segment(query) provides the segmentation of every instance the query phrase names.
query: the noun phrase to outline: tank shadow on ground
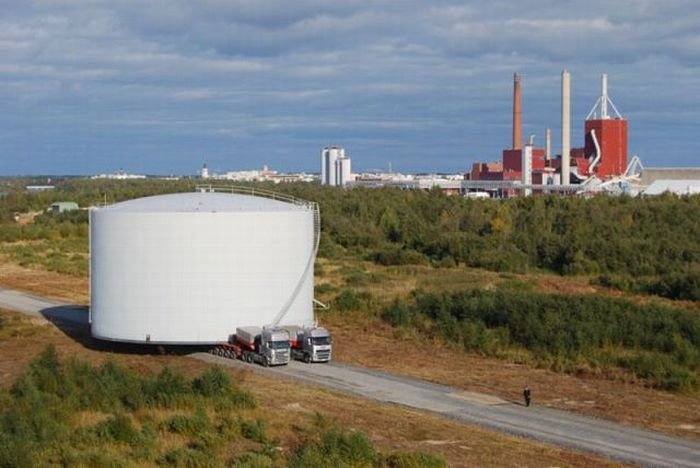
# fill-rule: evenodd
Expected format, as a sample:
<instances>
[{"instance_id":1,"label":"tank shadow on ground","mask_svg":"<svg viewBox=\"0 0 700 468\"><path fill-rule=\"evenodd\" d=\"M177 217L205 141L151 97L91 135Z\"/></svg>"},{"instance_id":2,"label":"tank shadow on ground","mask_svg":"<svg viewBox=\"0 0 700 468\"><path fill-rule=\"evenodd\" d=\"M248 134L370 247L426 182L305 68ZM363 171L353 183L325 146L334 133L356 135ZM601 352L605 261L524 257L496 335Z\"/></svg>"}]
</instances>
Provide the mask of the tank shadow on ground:
<instances>
[{"instance_id":1,"label":"tank shadow on ground","mask_svg":"<svg viewBox=\"0 0 700 468\"><path fill-rule=\"evenodd\" d=\"M130 343L115 342L96 339L91 336L88 320L88 307L81 305L65 305L45 308L40 311L40 315L57 327L64 335L88 349L96 351L138 355L186 355L197 352L207 351L212 346L165 345Z\"/></svg>"}]
</instances>

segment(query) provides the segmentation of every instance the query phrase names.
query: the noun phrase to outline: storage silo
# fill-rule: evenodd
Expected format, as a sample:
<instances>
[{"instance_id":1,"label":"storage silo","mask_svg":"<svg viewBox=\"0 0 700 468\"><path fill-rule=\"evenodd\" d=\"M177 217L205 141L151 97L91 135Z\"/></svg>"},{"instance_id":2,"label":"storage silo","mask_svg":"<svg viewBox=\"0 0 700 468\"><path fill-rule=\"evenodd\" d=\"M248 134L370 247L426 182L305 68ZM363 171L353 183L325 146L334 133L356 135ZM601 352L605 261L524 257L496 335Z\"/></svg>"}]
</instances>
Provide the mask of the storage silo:
<instances>
[{"instance_id":1,"label":"storage silo","mask_svg":"<svg viewBox=\"0 0 700 468\"><path fill-rule=\"evenodd\" d=\"M152 196L92 209L90 213L91 289L90 331L94 337L114 341L174 344L207 344L225 342L237 327L288 324L311 326L313 322L313 266L318 245L319 216L317 204L267 192L226 188L230 193L209 189L196 192Z\"/></svg>"}]
</instances>

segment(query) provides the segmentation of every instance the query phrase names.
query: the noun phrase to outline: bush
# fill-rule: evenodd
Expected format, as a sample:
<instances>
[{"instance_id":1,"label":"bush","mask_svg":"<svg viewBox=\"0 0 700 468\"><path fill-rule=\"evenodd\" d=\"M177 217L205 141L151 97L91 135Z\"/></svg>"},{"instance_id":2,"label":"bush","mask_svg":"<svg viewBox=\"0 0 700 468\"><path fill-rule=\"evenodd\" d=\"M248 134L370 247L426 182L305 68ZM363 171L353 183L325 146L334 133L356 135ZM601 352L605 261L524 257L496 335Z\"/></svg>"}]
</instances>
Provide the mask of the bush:
<instances>
[{"instance_id":1,"label":"bush","mask_svg":"<svg viewBox=\"0 0 700 468\"><path fill-rule=\"evenodd\" d=\"M354 289L350 288L345 288L339 293L331 303L332 306L342 311L356 311L366 309L370 309L374 307L374 302L370 293L366 292L358 292Z\"/></svg>"},{"instance_id":2,"label":"bush","mask_svg":"<svg viewBox=\"0 0 700 468\"><path fill-rule=\"evenodd\" d=\"M187 436L193 436L204 433L210 426L210 422L206 412L199 408L193 415L183 414L172 415L164 424L164 427L170 432Z\"/></svg>"},{"instance_id":3,"label":"bush","mask_svg":"<svg viewBox=\"0 0 700 468\"><path fill-rule=\"evenodd\" d=\"M384 457L381 464L383 467L390 468L443 468L447 467L447 463L441 458L430 454L419 452L404 452L394 454Z\"/></svg>"},{"instance_id":4,"label":"bush","mask_svg":"<svg viewBox=\"0 0 700 468\"><path fill-rule=\"evenodd\" d=\"M132 444L139 440L139 432L134 426L130 417L123 414L118 414L97 425L94 430L98 437L106 441L121 442L129 444Z\"/></svg>"},{"instance_id":5,"label":"bush","mask_svg":"<svg viewBox=\"0 0 700 468\"><path fill-rule=\"evenodd\" d=\"M148 383L146 390L147 394L146 398L148 402L157 406L168 407L172 407L182 403L190 392L190 387L183 376L172 371L167 367L164 367L154 380Z\"/></svg>"},{"instance_id":6,"label":"bush","mask_svg":"<svg viewBox=\"0 0 700 468\"><path fill-rule=\"evenodd\" d=\"M299 447L289 461L289 467L326 467L333 468L341 466L373 466L377 461L378 457L370 441L363 433L356 431L344 431L333 427L328 432L322 433L319 441L308 441Z\"/></svg>"},{"instance_id":7,"label":"bush","mask_svg":"<svg viewBox=\"0 0 700 468\"><path fill-rule=\"evenodd\" d=\"M241 420L240 425L241 433L244 438L252 440L258 442L263 443L267 441L265 422L259 419L254 421Z\"/></svg>"}]
</instances>

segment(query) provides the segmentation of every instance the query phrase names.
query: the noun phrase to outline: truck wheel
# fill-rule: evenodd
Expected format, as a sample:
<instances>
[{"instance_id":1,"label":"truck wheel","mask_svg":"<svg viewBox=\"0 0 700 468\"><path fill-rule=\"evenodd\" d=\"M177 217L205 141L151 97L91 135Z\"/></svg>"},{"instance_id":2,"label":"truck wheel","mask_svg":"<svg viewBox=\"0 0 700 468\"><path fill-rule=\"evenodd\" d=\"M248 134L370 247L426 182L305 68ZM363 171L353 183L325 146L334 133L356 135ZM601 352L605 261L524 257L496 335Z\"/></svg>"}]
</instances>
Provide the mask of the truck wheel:
<instances>
[{"instance_id":1,"label":"truck wheel","mask_svg":"<svg viewBox=\"0 0 700 468\"><path fill-rule=\"evenodd\" d=\"M269 362L267 357L263 357L262 361L262 365L265 367L269 367Z\"/></svg>"},{"instance_id":2,"label":"truck wheel","mask_svg":"<svg viewBox=\"0 0 700 468\"><path fill-rule=\"evenodd\" d=\"M303 361L308 364L309 363L311 362L311 356L309 354L305 353L303 357Z\"/></svg>"},{"instance_id":3,"label":"truck wheel","mask_svg":"<svg viewBox=\"0 0 700 468\"><path fill-rule=\"evenodd\" d=\"M253 363L253 355L251 353L247 353L245 356L245 358L246 362L251 363Z\"/></svg>"}]
</instances>

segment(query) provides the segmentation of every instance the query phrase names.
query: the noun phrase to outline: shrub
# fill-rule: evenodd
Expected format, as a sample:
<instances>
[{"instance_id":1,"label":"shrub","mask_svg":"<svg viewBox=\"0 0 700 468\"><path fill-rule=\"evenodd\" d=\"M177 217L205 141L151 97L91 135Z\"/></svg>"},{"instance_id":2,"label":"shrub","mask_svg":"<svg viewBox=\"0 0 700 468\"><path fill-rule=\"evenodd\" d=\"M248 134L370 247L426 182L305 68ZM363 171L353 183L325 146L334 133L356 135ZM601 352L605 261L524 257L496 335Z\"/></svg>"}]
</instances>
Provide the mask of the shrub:
<instances>
[{"instance_id":1,"label":"shrub","mask_svg":"<svg viewBox=\"0 0 700 468\"><path fill-rule=\"evenodd\" d=\"M233 390L229 376L219 367L210 367L201 375L192 381L192 389L196 393L206 397L216 397L229 394Z\"/></svg>"},{"instance_id":2,"label":"shrub","mask_svg":"<svg viewBox=\"0 0 700 468\"><path fill-rule=\"evenodd\" d=\"M147 387L147 400L152 404L165 407L172 407L182 403L189 392L190 388L183 376L175 373L167 367L164 367L158 375L151 381Z\"/></svg>"},{"instance_id":3,"label":"shrub","mask_svg":"<svg viewBox=\"0 0 700 468\"><path fill-rule=\"evenodd\" d=\"M257 442L263 443L267 441L266 429L264 421L258 419L254 421L249 421L242 419L240 422L240 427L242 436L247 439L253 440Z\"/></svg>"},{"instance_id":4,"label":"shrub","mask_svg":"<svg viewBox=\"0 0 700 468\"><path fill-rule=\"evenodd\" d=\"M103 440L133 444L138 440L139 432L134 426L130 417L123 414L118 414L97 425L94 429L96 434Z\"/></svg>"},{"instance_id":5,"label":"shrub","mask_svg":"<svg viewBox=\"0 0 700 468\"><path fill-rule=\"evenodd\" d=\"M236 457L229 462L228 466L238 468L271 468L280 465L272 458L263 454L251 452L246 452Z\"/></svg>"},{"instance_id":6,"label":"shrub","mask_svg":"<svg viewBox=\"0 0 700 468\"><path fill-rule=\"evenodd\" d=\"M385 456L381 464L383 467L390 468L443 468L447 467L447 463L441 458L430 454L419 452L402 452Z\"/></svg>"},{"instance_id":7,"label":"shrub","mask_svg":"<svg viewBox=\"0 0 700 468\"><path fill-rule=\"evenodd\" d=\"M377 461L378 457L369 439L362 433L358 431L344 431L336 428L332 428L321 435L319 441L308 441L299 447L289 461L289 467L307 467L311 466L322 467L355 466L373 466Z\"/></svg>"},{"instance_id":8,"label":"shrub","mask_svg":"<svg viewBox=\"0 0 700 468\"><path fill-rule=\"evenodd\" d=\"M203 409L199 408L193 415L183 414L172 415L164 424L164 427L170 432L188 436L193 436L204 433L210 426L210 421L206 413Z\"/></svg>"},{"instance_id":9,"label":"shrub","mask_svg":"<svg viewBox=\"0 0 700 468\"><path fill-rule=\"evenodd\" d=\"M213 453L208 451L203 451L196 448L188 447L178 447L168 451L156 461L158 464L167 466L192 468L217 466L215 458Z\"/></svg>"}]
</instances>

